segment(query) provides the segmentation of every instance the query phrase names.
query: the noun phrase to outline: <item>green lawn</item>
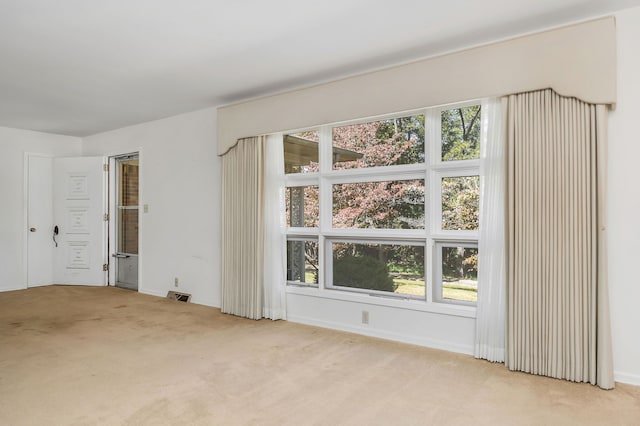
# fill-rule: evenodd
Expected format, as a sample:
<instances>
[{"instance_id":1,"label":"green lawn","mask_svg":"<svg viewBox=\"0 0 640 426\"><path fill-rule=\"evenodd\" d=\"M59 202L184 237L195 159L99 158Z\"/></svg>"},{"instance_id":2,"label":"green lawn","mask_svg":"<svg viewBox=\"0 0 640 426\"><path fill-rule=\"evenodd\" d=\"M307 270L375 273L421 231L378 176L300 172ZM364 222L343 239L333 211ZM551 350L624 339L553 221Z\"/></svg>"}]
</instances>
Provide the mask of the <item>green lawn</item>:
<instances>
[{"instance_id":1,"label":"green lawn","mask_svg":"<svg viewBox=\"0 0 640 426\"><path fill-rule=\"evenodd\" d=\"M397 287L395 293L418 296L424 297L425 293L425 282L422 280L418 280L398 278L394 278L393 280Z\"/></svg>"},{"instance_id":2,"label":"green lawn","mask_svg":"<svg viewBox=\"0 0 640 426\"><path fill-rule=\"evenodd\" d=\"M305 273L305 282L308 284L316 283L315 278L315 271L313 270L306 270Z\"/></svg>"},{"instance_id":3,"label":"green lawn","mask_svg":"<svg viewBox=\"0 0 640 426\"><path fill-rule=\"evenodd\" d=\"M456 300L476 302L477 300L477 288L476 286L456 281L446 282L443 285L443 295L445 299L449 299ZM425 286L424 281L399 278L394 278L394 282L397 286L396 293L418 296L424 296L425 292Z\"/></svg>"},{"instance_id":4,"label":"green lawn","mask_svg":"<svg viewBox=\"0 0 640 426\"><path fill-rule=\"evenodd\" d=\"M457 282L445 282L443 285L443 296L445 299L460 300L464 301L477 302L477 286L472 286Z\"/></svg>"},{"instance_id":5,"label":"green lawn","mask_svg":"<svg viewBox=\"0 0 640 426\"><path fill-rule=\"evenodd\" d=\"M468 283L457 281L450 281L443 284L443 295L445 299L457 300L475 302L477 301L477 286ZM397 287L395 293L424 297L425 293L425 284L424 280L403 278L392 278ZM315 283L315 275L314 271L306 271L305 276L306 283Z\"/></svg>"}]
</instances>

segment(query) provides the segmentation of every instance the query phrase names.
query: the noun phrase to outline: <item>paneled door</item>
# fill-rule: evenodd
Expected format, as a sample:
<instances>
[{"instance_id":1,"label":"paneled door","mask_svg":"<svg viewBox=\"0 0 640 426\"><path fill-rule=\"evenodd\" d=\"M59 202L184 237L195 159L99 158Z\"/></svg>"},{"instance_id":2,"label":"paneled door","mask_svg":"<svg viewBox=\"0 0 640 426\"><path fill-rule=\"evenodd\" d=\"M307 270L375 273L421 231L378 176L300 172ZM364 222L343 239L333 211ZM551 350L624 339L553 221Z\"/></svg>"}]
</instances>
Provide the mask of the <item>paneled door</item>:
<instances>
[{"instance_id":1,"label":"paneled door","mask_svg":"<svg viewBox=\"0 0 640 426\"><path fill-rule=\"evenodd\" d=\"M72 158L53 158L53 213L54 235L57 226L56 243L53 258L53 284L105 285L107 272L103 270L106 262L106 223L104 215L105 209L105 173L103 167L103 157L76 157Z\"/></svg>"}]
</instances>

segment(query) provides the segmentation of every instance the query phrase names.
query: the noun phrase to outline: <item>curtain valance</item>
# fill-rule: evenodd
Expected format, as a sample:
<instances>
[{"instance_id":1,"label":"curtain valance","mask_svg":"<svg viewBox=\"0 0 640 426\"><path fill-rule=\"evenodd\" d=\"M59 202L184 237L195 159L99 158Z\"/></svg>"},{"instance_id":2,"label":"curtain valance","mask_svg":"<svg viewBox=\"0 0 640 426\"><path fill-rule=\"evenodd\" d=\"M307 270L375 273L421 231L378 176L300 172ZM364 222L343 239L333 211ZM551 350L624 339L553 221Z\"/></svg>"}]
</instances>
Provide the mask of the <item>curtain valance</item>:
<instances>
[{"instance_id":1,"label":"curtain valance","mask_svg":"<svg viewBox=\"0 0 640 426\"><path fill-rule=\"evenodd\" d=\"M551 88L561 95L578 98L593 104L614 104L616 100L616 38L614 17L608 17L444 55L298 90L218 108L218 154L222 154L240 138L349 120L473 99L512 94Z\"/></svg>"}]
</instances>

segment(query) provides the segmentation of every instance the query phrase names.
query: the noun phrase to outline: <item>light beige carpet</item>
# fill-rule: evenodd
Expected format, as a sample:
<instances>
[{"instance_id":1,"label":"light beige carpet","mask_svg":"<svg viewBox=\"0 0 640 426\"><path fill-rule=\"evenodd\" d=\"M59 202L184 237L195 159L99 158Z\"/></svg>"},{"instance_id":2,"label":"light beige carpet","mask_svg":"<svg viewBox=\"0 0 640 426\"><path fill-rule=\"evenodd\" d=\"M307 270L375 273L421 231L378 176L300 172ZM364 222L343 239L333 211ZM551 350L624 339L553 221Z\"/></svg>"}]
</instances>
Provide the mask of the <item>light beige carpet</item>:
<instances>
[{"instance_id":1,"label":"light beige carpet","mask_svg":"<svg viewBox=\"0 0 640 426\"><path fill-rule=\"evenodd\" d=\"M466 356L285 322L253 321L220 314L218 309L177 302L113 288L52 286L0 294L0 425L167 425L342 425L431 425L640 425L640 388L620 384L614 391L604 391L593 386L510 372L506 368Z\"/></svg>"}]
</instances>

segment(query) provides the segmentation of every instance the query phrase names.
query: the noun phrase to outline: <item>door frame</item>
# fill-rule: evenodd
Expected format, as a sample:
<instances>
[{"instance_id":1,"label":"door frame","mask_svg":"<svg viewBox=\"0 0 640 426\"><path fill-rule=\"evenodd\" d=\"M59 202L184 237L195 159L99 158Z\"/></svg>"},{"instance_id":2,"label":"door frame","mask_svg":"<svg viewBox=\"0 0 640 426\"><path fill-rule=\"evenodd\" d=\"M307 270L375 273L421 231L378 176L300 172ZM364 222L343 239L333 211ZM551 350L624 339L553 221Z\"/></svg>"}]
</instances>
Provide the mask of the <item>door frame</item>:
<instances>
[{"instance_id":1,"label":"door frame","mask_svg":"<svg viewBox=\"0 0 640 426\"><path fill-rule=\"evenodd\" d=\"M142 220L143 209L142 200L143 176L141 172L143 169L143 160L142 147L138 149L114 152L107 154L108 164L109 170L107 182L106 198L105 202L108 207L107 211L109 216L107 236L106 240L107 248L106 247L108 263L107 286L115 286L117 277L116 273L115 260L113 256L116 252L116 247L114 243L116 240L116 231L117 213L116 209L117 199L117 178L116 159L122 157L130 155L137 155L139 164L139 177L138 198L139 202L138 217L138 292L142 292L142 272L141 274L142 254L140 248L140 238L142 226Z\"/></svg>"},{"instance_id":2,"label":"door frame","mask_svg":"<svg viewBox=\"0 0 640 426\"><path fill-rule=\"evenodd\" d=\"M91 157L88 155L70 156L68 155L58 156L50 154L24 151L23 156L23 284L21 289L25 289L29 288L29 188L30 181L29 176L30 169L28 160L32 157L50 158L52 161L56 158ZM102 189L103 203L102 212L106 212L108 205L108 179L102 178ZM109 232L108 223L101 227L102 237L103 241L108 243ZM109 262L108 251L103 248L103 262ZM103 165L110 158L103 155ZM104 282L104 286L108 285L108 272ZM53 216L53 205L51 212ZM95 155L96 158L101 155Z\"/></svg>"}]
</instances>

